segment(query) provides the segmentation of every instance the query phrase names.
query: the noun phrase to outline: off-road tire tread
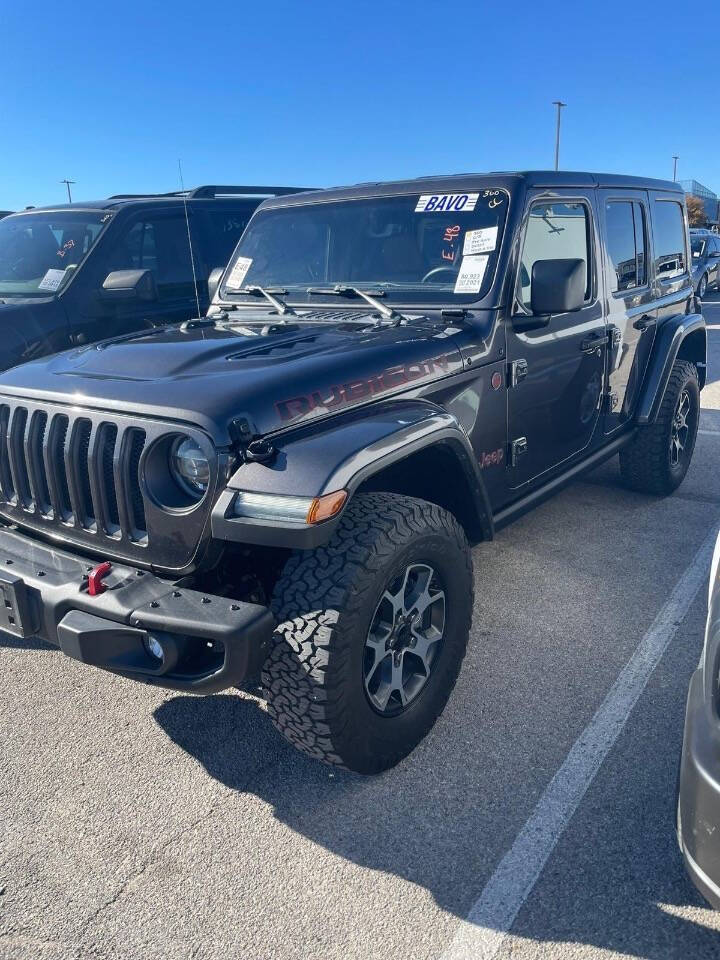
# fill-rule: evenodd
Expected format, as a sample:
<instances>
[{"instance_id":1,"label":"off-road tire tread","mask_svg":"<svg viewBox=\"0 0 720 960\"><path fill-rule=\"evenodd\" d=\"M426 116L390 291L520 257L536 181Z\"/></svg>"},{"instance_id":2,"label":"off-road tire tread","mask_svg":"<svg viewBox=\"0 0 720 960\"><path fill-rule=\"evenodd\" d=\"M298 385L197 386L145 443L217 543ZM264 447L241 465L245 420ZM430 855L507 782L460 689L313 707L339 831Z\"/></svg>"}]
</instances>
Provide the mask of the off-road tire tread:
<instances>
[{"instance_id":1,"label":"off-road tire tread","mask_svg":"<svg viewBox=\"0 0 720 960\"><path fill-rule=\"evenodd\" d=\"M621 476L625 484L635 491L659 495L666 495L673 492L677 485L671 481L668 472L668 426L673 419L680 392L689 379L694 379L698 383L697 369L693 363L683 360L675 360L655 423L647 427L641 428L635 438L621 450L619 456Z\"/></svg>"},{"instance_id":2,"label":"off-road tire tread","mask_svg":"<svg viewBox=\"0 0 720 960\"><path fill-rule=\"evenodd\" d=\"M369 606L372 583L368 576L364 589L358 589L358 574L367 569L370 558L391 563L394 554L414 536L434 532L454 542L465 557L468 577L472 585L472 560L464 532L453 515L433 503L389 493L367 493L354 496L328 544L309 551L298 551L290 557L274 590L271 607L278 623L273 646L263 666L262 681L269 714L275 726L292 745L314 758L336 766L348 768L333 741L354 720L346 706L346 682L331 683L326 676L330 650L341 652L351 643L352 625ZM433 723L445 704L440 701L432 719ZM340 610L343 630L336 628ZM471 616L469 612L466 626L469 633ZM396 761L383 763L383 769Z\"/></svg>"}]
</instances>

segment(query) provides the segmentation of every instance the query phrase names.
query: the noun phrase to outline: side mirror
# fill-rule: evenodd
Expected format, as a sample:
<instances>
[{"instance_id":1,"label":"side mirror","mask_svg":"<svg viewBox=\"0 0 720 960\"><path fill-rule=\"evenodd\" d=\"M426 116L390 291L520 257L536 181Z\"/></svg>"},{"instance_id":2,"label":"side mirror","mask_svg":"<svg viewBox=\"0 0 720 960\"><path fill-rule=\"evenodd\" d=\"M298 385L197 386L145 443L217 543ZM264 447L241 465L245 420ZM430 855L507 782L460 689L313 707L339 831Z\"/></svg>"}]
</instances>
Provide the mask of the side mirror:
<instances>
[{"instance_id":1,"label":"side mirror","mask_svg":"<svg viewBox=\"0 0 720 960\"><path fill-rule=\"evenodd\" d=\"M147 302L157 300L157 293L153 273L149 270L125 270L113 271L106 277L101 289L101 295L103 299L111 301L132 301Z\"/></svg>"},{"instance_id":2,"label":"side mirror","mask_svg":"<svg viewBox=\"0 0 720 960\"><path fill-rule=\"evenodd\" d=\"M215 267L210 273L208 279L208 293L209 301L212 302L216 294L224 271L224 267Z\"/></svg>"},{"instance_id":3,"label":"side mirror","mask_svg":"<svg viewBox=\"0 0 720 960\"><path fill-rule=\"evenodd\" d=\"M532 313L536 316L560 314L579 310L584 305L586 284L586 265L583 259L553 259L536 261L532 267L531 306Z\"/></svg>"}]
</instances>

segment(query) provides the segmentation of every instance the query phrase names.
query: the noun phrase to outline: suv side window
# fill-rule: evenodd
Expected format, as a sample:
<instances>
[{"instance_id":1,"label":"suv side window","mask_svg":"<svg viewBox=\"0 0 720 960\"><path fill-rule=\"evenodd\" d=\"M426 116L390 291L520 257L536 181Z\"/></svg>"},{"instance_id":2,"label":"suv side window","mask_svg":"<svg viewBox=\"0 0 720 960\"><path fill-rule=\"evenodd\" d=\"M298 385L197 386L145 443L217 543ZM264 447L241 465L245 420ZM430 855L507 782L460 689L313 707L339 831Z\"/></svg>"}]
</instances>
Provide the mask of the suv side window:
<instances>
[{"instance_id":1,"label":"suv side window","mask_svg":"<svg viewBox=\"0 0 720 960\"><path fill-rule=\"evenodd\" d=\"M188 244L187 229L184 216L149 216L137 221L119 238L107 260L106 273L128 269L147 269L153 272L160 302L194 297L193 273Z\"/></svg>"},{"instance_id":2,"label":"suv side window","mask_svg":"<svg viewBox=\"0 0 720 960\"><path fill-rule=\"evenodd\" d=\"M582 202L541 201L532 205L528 219L520 266L517 297L525 308L530 309L532 268L535 262L539 260L572 258L584 260L586 271L586 300L590 298L591 280L588 236L590 236L588 207Z\"/></svg>"},{"instance_id":3,"label":"suv side window","mask_svg":"<svg viewBox=\"0 0 720 960\"><path fill-rule=\"evenodd\" d=\"M656 200L654 214L655 260L658 279L669 279L683 274L686 270L686 252L684 220L682 206L675 201L661 200Z\"/></svg>"},{"instance_id":4,"label":"suv side window","mask_svg":"<svg viewBox=\"0 0 720 960\"><path fill-rule=\"evenodd\" d=\"M607 249L615 271L614 291L619 292L646 285L646 251L644 213L642 205L635 201L609 201L606 205L606 236Z\"/></svg>"},{"instance_id":5,"label":"suv side window","mask_svg":"<svg viewBox=\"0 0 720 960\"><path fill-rule=\"evenodd\" d=\"M254 207L245 209L237 205L234 209L220 210L209 210L205 212L204 237L207 251L206 258L208 265L212 268L226 265L253 212Z\"/></svg>"}]
</instances>

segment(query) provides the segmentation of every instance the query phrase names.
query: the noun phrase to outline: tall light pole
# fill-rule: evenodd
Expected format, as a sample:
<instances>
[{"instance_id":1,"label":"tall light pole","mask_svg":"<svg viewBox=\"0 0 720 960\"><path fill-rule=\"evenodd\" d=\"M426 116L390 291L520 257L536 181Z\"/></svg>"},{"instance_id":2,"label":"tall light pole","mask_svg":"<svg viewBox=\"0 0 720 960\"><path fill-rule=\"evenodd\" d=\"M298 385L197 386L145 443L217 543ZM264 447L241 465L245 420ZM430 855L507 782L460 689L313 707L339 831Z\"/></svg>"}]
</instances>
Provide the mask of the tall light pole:
<instances>
[{"instance_id":1,"label":"tall light pole","mask_svg":"<svg viewBox=\"0 0 720 960\"><path fill-rule=\"evenodd\" d=\"M677 181L677 163L679 159L679 156L673 155L672 159L673 159L674 163L673 170L673 181Z\"/></svg>"},{"instance_id":2,"label":"tall light pole","mask_svg":"<svg viewBox=\"0 0 720 960\"><path fill-rule=\"evenodd\" d=\"M560 137L561 115L561 111L567 104L559 100L553 101L553 105L556 105L557 109L556 134L555 159L555 170L559 170L559 159Z\"/></svg>"},{"instance_id":3,"label":"tall light pole","mask_svg":"<svg viewBox=\"0 0 720 960\"><path fill-rule=\"evenodd\" d=\"M59 182L65 184L67 188L68 200L69 203L72 203L72 200L70 186L76 182L68 179L64 179Z\"/></svg>"}]
</instances>

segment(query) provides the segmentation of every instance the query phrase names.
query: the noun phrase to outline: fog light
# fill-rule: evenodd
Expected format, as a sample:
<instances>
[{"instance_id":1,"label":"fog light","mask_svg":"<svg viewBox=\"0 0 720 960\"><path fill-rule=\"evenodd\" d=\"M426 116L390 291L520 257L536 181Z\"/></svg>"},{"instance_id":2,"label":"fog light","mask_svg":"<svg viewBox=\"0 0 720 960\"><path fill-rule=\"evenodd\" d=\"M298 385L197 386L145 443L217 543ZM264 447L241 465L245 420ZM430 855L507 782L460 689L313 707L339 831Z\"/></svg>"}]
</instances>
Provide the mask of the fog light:
<instances>
[{"instance_id":1,"label":"fog light","mask_svg":"<svg viewBox=\"0 0 720 960\"><path fill-rule=\"evenodd\" d=\"M164 658L164 651L162 645L154 634L146 634L143 640L144 645L148 653L155 659L162 661Z\"/></svg>"}]
</instances>

